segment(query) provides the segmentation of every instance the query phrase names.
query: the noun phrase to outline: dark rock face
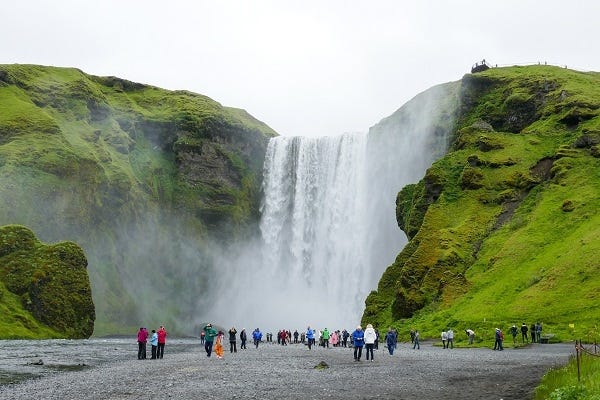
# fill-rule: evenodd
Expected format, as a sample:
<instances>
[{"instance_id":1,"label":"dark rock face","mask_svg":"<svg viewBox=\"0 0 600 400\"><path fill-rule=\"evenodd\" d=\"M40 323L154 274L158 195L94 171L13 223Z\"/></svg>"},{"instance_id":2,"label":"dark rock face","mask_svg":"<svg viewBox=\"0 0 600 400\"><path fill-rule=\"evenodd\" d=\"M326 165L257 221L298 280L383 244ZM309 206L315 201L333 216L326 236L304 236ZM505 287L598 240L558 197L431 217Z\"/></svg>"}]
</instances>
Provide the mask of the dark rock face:
<instances>
[{"instance_id":1,"label":"dark rock face","mask_svg":"<svg viewBox=\"0 0 600 400\"><path fill-rule=\"evenodd\" d=\"M87 261L82 249L73 242L64 242L52 245L43 245L37 241L31 231L25 227L13 225L0 227L0 258L2 266L0 270L0 279L6 286L8 290L21 298L23 307L38 321L68 338L88 338L94 332L95 311L87 269Z\"/></svg>"},{"instance_id":2,"label":"dark rock face","mask_svg":"<svg viewBox=\"0 0 600 400\"><path fill-rule=\"evenodd\" d=\"M229 243L255 233L260 203L262 167L269 138L278 134L243 110L223 106L208 97L185 91L170 91L113 77L94 77L75 69L24 65L0 65L0 86L12 88L0 92L0 103L10 105L0 124L0 225L19 223L29 227L46 240L55 242L74 237L85 250L96 304L96 334L113 334L122 327L136 326L139 319L149 319L169 308L173 322L164 320L176 331L176 321L186 321L199 308L184 292L197 293L206 290L213 262L209 256L197 256L210 241ZM44 301L28 302L30 310L45 316L48 307ZM49 286L43 278L33 288L40 296ZM150 278L140 287L136 278L142 274L147 277L162 276L161 280ZM163 294L162 299L150 295L158 290ZM150 299L142 302L140 292ZM194 279L187 279L192 270Z\"/></svg>"}]
</instances>

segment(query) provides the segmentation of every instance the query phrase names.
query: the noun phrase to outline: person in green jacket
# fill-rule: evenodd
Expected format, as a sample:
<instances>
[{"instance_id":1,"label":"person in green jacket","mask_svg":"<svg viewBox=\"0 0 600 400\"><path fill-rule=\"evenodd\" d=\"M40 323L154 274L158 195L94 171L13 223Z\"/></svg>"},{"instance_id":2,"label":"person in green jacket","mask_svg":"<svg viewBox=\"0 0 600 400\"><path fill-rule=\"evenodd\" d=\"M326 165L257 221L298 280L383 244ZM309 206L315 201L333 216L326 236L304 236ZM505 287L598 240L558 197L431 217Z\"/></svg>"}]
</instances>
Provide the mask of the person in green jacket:
<instances>
[{"instance_id":1,"label":"person in green jacket","mask_svg":"<svg viewBox=\"0 0 600 400\"><path fill-rule=\"evenodd\" d=\"M207 357L210 357L212 353L212 350L214 339L217 335L217 331L214 329L210 323L208 323L203 329L205 336L204 342L205 348L207 355Z\"/></svg>"},{"instance_id":2,"label":"person in green jacket","mask_svg":"<svg viewBox=\"0 0 600 400\"><path fill-rule=\"evenodd\" d=\"M329 345L330 333L327 328L324 328L324 330L322 332L323 347L325 347L329 348Z\"/></svg>"}]
</instances>

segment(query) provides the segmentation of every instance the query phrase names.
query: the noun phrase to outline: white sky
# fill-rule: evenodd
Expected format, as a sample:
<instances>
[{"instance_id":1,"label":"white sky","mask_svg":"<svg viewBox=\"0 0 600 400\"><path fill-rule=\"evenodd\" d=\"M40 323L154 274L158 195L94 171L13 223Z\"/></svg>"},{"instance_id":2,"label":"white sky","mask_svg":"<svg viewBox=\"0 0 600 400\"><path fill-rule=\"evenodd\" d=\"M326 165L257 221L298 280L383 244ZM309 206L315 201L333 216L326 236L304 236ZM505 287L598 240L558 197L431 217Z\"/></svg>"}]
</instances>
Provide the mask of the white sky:
<instances>
[{"instance_id":1,"label":"white sky","mask_svg":"<svg viewBox=\"0 0 600 400\"><path fill-rule=\"evenodd\" d=\"M284 135L320 136L365 131L418 93L436 84L460 79L476 61L483 59L498 65L544 62L585 70L600 71L600 2L595 0L545 1L521 0L476 1L378 0L363 1L209 0L188 1L122 0L87 1L81 0L17 0L4 2L0 8L0 64L23 63L76 67L95 75L111 75L168 89L185 89L206 95L227 106L243 108Z\"/></svg>"}]
</instances>

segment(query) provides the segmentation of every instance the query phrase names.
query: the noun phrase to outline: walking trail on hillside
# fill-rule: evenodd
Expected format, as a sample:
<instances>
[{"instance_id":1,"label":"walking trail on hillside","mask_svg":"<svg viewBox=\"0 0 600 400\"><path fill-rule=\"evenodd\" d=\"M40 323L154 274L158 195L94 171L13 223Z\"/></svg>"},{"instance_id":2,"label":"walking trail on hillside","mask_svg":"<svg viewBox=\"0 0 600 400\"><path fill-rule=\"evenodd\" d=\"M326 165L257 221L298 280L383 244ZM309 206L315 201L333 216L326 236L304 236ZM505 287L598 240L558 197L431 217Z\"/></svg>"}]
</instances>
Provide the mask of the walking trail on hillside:
<instances>
[{"instance_id":1,"label":"walking trail on hillside","mask_svg":"<svg viewBox=\"0 0 600 400\"><path fill-rule=\"evenodd\" d=\"M410 344L399 344L394 356L390 356L384 346L375 351L375 361L369 361L354 362L351 348L308 348L301 344L284 346L262 343L257 350L251 343L247 348L231 355L227 343L224 359L208 358L200 345L194 345L184 352L170 353L168 343L162 360L137 360L132 350L133 359L108 362L78 371L62 372L19 383L0 386L0 399L190 399L194 398L209 399L439 399L459 398L463 400L476 399L530 399L542 376L549 368L564 364L573 352L573 346L568 344L536 345L515 349L507 348L503 351L494 351L487 348L443 349L424 342L419 350L413 350ZM314 369L323 360L330 368Z\"/></svg>"}]
</instances>

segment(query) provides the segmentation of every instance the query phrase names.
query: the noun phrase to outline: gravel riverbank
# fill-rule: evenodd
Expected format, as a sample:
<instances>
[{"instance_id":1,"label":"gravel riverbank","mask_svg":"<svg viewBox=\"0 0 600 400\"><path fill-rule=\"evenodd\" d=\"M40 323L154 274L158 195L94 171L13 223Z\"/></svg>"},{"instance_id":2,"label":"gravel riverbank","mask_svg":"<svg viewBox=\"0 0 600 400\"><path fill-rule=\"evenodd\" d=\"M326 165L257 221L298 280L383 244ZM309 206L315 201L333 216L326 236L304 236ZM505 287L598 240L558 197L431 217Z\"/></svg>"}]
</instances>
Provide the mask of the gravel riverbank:
<instances>
[{"instance_id":1,"label":"gravel riverbank","mask_svg":"<svg viewBox=\"0 0 600 400\"><path fill-rule=\"evenodd\" d=\"M500 351L488 349L441 349L425 342L418 351L408 344L400 344L392 357L383 346L376 351L374 360L357 362L353 360L352 349L336 348L314 348L310 351L303 345L280 346L275 344L263 344L257 349L252 346L233 354L226 351L223 359L208 358L200 344L196 342L183 351L170 352L168 343L162 360L137 360L132 351L133 358L104 362L74 371L64 371L17 383L0 386L0 399L204 399L403 399L530 399L534 389L547 369L566 363L573 352L573 346L568 344L538 345ZM323 360L330 368L314 369Z\"/></svg>"}]
</instances>

